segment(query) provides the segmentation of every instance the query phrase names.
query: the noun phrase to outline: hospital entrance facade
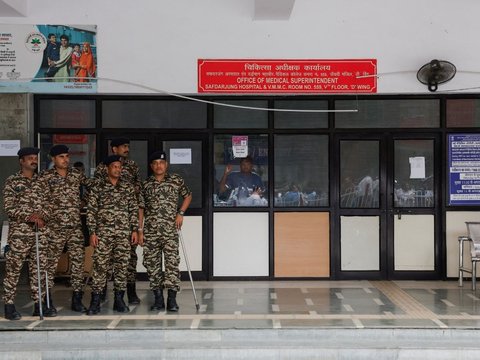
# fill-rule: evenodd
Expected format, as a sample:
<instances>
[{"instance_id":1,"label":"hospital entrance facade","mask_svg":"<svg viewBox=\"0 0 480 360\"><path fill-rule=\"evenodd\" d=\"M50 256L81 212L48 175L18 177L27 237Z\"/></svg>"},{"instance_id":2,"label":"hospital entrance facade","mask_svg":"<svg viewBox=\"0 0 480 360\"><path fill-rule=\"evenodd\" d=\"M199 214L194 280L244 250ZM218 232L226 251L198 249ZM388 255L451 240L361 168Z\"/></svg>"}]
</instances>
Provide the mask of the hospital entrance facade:
<instances>
[{"instance_id":1,"label":"hospital entrance facade","mask_svg":"<svg viewBox=\"0 0 480 360\"><path fill-rule=\"evenodd\" d=\"M479 203L455 204L451 195L449 157L449 141L456 136L474 137L480 126L480 95L373 96L203 96L194 101L168 96L99 96L35 95L33 99L34 143L41 148L40 169L49 167L48 150L54 144L66 144L71 149L71 162L83 161L88 175L92 177L96 164L110 152L109 141L116 137L128 137L130 141L130 157L140 165L142 179L149 177L148 154L160 149L167 153L171 171L182 175L193 193L193 201L185 217L183 233L194 278L203 280L258 279L264 280L287 279L444 279L458 276L458 236L466 233L464 221L480 220ZM240 162L247 154L253 159L253 171L262 179L260 189L239 186L222 188L222 178L227 167L239 172ZM146 272L139 261L139 273Z\"/></svg>"}]
</instances>

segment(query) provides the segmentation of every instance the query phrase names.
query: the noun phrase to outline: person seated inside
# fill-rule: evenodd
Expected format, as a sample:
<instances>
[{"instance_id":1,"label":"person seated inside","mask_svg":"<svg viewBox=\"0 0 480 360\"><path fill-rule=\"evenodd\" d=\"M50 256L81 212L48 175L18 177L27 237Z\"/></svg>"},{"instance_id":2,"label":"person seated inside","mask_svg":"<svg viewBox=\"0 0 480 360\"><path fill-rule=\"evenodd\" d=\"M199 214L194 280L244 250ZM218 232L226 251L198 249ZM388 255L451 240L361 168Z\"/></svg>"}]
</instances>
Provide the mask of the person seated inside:
<instances>
[{"instance_id":1,"label":"person seated inside","mask_svg":"<svg viewBox=\"0 0 480 360\"><path fill-rule=\"evenodd\" d=\"M253 160L251 156L247 156L241 159L240 164L240 171L232 171L233 169L231 164L227 165L219 185L220 194L230 191L231 193L229 197L234 199L239 206L265 206L269 203L262 196L264 192L263 183L259 175L253 172Z\"/></svg>"},{"instance_id":2,"label":"person seated inside","mask_svg":"<svg viewBox=\"0 0 480 360\"><path fill-rule=\"evenodd\" d=\"M298 186L294 183L292 183L289 189L285 194L283 199L286 206L298 206L302 205L303 201L302 195L303 197L303 195Z\"/></svg>"}]
</instances>

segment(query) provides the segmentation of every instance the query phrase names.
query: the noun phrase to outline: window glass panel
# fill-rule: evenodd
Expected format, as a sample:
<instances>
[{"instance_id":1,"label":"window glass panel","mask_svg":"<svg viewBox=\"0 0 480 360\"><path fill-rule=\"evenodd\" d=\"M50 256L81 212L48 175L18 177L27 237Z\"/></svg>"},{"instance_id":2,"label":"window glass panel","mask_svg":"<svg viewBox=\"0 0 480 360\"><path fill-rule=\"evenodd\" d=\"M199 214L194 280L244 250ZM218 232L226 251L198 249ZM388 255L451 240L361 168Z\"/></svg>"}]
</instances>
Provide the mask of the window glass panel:
<instances>
[{"instance_id":1,"label":"window glass panel","mask_svg":"<svg viewBox=\"0 0 480 360\"><path fill-rule=\"evenodd\" d=\"M215 167L214 180L214 205L226 207L241 206L245 207L252 206L268 206L268 135L242 135L216 135L214 141L214 163ZM245 158L247 153L250 158Z\"/></svg>"},{"instance_id":2,"label":"window glass panel","mask_svg":"<svg viewBox=\"0 0 480 360\"><path fill-rule=\"evenodd\" d=\"M138 165L139 169L140 179L143 180L147 178L148 172L148 140L130 140L129 147L129 152L128 157L132 160ZM108 141L108 155L113 155L111 144L111 138Z\"/></svg>"},{"instance_id":3,"label":"window glass panel","mask_svg":"<svg viewBox=\"0 0 480 360\"><path fill-rule=\"evenodd\" d=\"M268 127L268 111L262 110L256 110L242 109L224 106L214 105L214 128L264 128ZM222 100L217 100L216 102L241 106L246 106L260 108L267 108L269 103L265 100L239 100L241 101L234 100L230 101Z\"/></svg>"},{"instance_id":4,"label":"window glass panel","mask_svg":"<svg viewBox=\"0 0 480 360\"><path fill-rule=\"evenodd\" d=\"M397 207L434 207L434 140L395 140L395 162L394 205Z\"/></svg>"},{"instance_id":5,"label":"window glass panel","mask_svg":"<svg viewBox=\"0 0 480 360\"><path fill-rule=\"evenodd\" d=\"M340 146L340 187L341 207L346 208L379 208L379 143L376 139L372 141L341 141Z\"/></svg>"},{"instance_id":6,"label":"window glass panel","mask_svg":"<svg viewBox=\"0 0 480 360\"><path fill-rule=\"evenodd\" d=\"M39 128L95 128L95 100L41 100L39 107L40 108L39 123Z\"/></svg>"},{"instance_id":7,"label":"window glass panel","mask_svg":"<svg viewBox=\"0 0 480 360\"><path fill-rule=\"evenodd\" d=\"M53 167L49 154L50 148L54 145L63 144L69 147L70 159L70 165L72 166L77 162L82 162L84 166L86 174L89 177L93 176L96 165L95 156L96 150L95 143L96 145L95 135L83 134L41 134L40 139L40 147L41 151L40 156L40 162L39 166L40 170L44 170Z\"/></svg>"},{"instance_id":8,"label":"window glass panel","mask_svg":"<svg viewBox=\"0 0 480 360\"><path fill-rule=\"evenodd\" d=\"M447 100L447 127L480 127L480 99L453 99L451 100Z\"/></svg>"},{"instance_id":9,"label":"window glass panel","mask_svg":"<svg viewBox=\"0 0 480 360\"><path fill-rule=\"evenodd\" d=\"M274 145L275 166L274 170L275 182L275 206L282 207L317 206L328 206L328 196L329 182L328 161L329 157L328 148L328 135L276 135Z\"/></svg>"},{"instance_id":10,"label":"window glass panel","mask_svg":"<svg viewBox=\"0 0 480 360\"><path fill-rule=\"evenodd\" d=\"M311 113L307 112L274 112L274 118L275 128L283 129L284 128L328 128L328 113L324 112ZM284 100L280 101L275 101L274 106L278 109L290 109L313 110L328 110L328 101Z\"/></svg>"},{"instance_id":11,"label":"window glass panel","mask_svg":"<svg viewBox=\"0 0 480 360\"><path fill-rule=\"evenodd\" d=\"M205 128L207 123L207 108L206 104L190 101L141 101L109 100L102 102L102 120L104 128Z\"/></svg>"},{"instance_id":12,"label":"window glass panel","mask_svg":"<svg viewBox=\"0 0 480 360\"><path fill-rule=\"evenodd\" d=\"M418 100L410 99L402 100L358 100L358 112L354 113L335 113L335 126L338 128L426 128L439 127L440 123L440 111L439 100L435 99ZM335 102L335 110L357 109L357 100L340 100Z\"/></svg>"},{"instance_id":13,"label":"window glass panel","mask_svg":"<svg viewBox=\"0 0 480 360\"><path fill-rule=\"evenodd\" d=\"M190 208L202 208L202 145L201 141L163 141L163 149L167 154L167 158L169 162L169 172L179 174L184 180L186 184L192 192L192 200ZM191 150L191 163L185 163L175 158L172 153L176 149ZM184 199L179 199L179 205L183 200Z\"/></svg>"}]
</instances>

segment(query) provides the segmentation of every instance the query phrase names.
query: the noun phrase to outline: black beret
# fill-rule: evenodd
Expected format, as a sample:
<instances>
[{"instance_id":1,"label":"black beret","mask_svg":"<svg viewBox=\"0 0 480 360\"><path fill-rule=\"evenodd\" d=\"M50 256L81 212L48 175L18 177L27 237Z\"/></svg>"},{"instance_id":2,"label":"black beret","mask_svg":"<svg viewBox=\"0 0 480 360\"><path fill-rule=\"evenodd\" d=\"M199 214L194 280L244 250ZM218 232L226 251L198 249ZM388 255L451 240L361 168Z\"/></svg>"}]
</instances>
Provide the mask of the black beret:
<instances>
[{"instance_id":1,"label":"black beret","mask_svg":"<svg viewBox=\"0 0 480 360\"><path fill-rule=\"evenodd\" d=\"M155 160L165 160L166 162L167 158L166 153L162 151L157 151L151 154L150 153L149 159L149 163L153 162Z\"/></svg>"},{"instance_id":2,"label":"black beret","mask_svg":"<svg viewBox=\"0 0 480 360\"><path fill-rule=\"evenodd\" d=\"M52 156L56 156L62 154L69 153L69 148L65 145L54 145L50 150L50 155Z\"/></svg>"},{"instance_id":3,"label":"black beret","mask_svg":"<svg viewBox=\"0 0 480 360\"><path fill-rule=\"evenodd\" d=\"M21 148L17 153L17 154L21 159L23 156L32 155L36 155L39 153L40 149L35 147L23 147L25 148Z\"/></svg>"},{"instance_id":4,"label":"black beret","mask_svg":"<svg viewBox=\"0 0 480 360\"><path fill-rule=\"evenodd\" d=\"M109 166L111 163L116 162L121 162L121 156L117 155L111 155L107 157L106 157L103 162L106 166Z\"/></svg>"},{"instance_id":5,"label":"black beret","mask_svg":"<svg viewBox=\"0 0 480 360\"><path fill-rule=\"evenodd\" d=\"M115 138L117 139L112 139L110 145L112 147L116 147L122 145L131 143L130 142L130 140L126 138Z\"/></svg>"}]
</instances>

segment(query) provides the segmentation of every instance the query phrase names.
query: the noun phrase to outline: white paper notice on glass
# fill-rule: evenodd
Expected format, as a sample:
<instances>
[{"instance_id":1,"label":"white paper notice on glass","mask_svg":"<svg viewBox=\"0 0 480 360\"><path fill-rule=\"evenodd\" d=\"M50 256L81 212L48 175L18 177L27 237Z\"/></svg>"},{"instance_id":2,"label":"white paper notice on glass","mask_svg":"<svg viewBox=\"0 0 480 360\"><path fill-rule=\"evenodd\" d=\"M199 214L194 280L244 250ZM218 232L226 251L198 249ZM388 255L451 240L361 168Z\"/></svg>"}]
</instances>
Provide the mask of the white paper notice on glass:
<instances>
[{"instance_id":1,"label":"white paper notice on glass","mask_svg":"<svg viewBox=\"0 0 480 360\"><path fill-rule=\"evenodd\" d=\"M191 149L189 148L179 148L173 149L174 148L170 149L170 164L192 164L192 156Z\"/></svg>"},{"instance_id":2,"label":"white paper notice on glass","mask_svg":"<svg viewBox=\"0 0 480 360\"><path fill-rule=\"evenodd\" d=\"M244 158L248 156L248 136L232 136L232 144L233 156L236 158Z\"/></svg>"},{"instance_id":3,"label":"white paper notice on glass","mask_svg":"<svg viewBox=\"0 0 480 360\"><path fill-rule=\"evenodd\" d=\"M410 168L410 179L425 179L425 157L411 157L409 158Z\"/></svg>"},{"instance_id":4,"label":"white paper notice on glass","mask_svg":"<svg viewBox=\"0 0 480 360\"><path fill-rule=\"evenodd\" d=\"M20 147L20 140L0 140L0 156L17 156L17 152L19 151Z\"/></svg>"}]
</instances>

